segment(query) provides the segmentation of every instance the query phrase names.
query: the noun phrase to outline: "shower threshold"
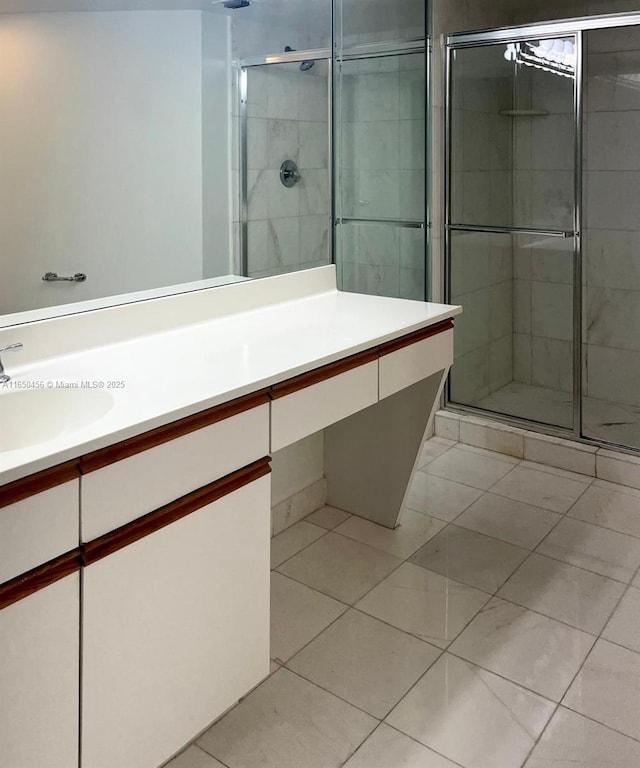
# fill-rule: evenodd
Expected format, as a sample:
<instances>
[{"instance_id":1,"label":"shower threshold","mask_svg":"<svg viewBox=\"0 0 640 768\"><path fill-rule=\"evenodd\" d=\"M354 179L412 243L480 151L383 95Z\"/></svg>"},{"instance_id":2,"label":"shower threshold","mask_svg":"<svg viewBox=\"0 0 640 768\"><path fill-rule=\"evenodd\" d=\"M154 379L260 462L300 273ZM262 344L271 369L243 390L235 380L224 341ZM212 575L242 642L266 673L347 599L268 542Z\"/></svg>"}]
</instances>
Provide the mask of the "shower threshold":
<instances>
[{"instance_id":1,"label":"shower threshold","mask_svg":"<svg viewBox=\"0 0 640 768\"><path fill-rule=\"evenodd\" d=\"M491 394L472 403L472 407L496 413L498 417L502 415L542 425L547 424L570 430L572 426L573 402L572 393L518 382L511 382ZM587 438L614 445L640 449L640 407L622 404L602 399L586 397L583 401L583 433Z\"/></svg>"}]
</instances>

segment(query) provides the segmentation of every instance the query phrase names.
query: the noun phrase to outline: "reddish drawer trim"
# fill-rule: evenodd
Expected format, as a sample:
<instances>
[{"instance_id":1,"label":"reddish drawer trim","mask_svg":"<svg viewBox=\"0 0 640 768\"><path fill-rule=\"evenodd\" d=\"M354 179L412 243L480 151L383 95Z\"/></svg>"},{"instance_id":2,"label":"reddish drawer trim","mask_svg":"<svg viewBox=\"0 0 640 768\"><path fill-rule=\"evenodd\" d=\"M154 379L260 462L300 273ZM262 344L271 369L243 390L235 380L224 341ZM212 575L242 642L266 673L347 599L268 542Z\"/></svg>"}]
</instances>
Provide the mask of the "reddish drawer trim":
<instances>
[{"instance_id":1,"label":"reddish drawer trim","mask_svg":"<svg viewBox=\"0 0 640 768\"><path fill-rule=\"evenodd\" d=\"M271 399L277 399L326 380L366 364L377 360L377 350L374 349L359 353L292 378L272 386L270 393Z\"/></svg>"},{"instance_id":2,"label":"reddish drawer trim","mask_svg":"<svg viewBox=\"0 0 640 768\"><path fill-rule=\"evenodd\" d=\"M169 504L98 538L82 546L82 561L84 565L89 565L161 529L211 503L270 473L270 457L265 457L215 482L188 494Z\"/></svg>"},{"instance_id":3,"label":"reddish drawer trim","mask_svg":"<svg viewBox=\"0 0 640 768\"><path fill-rule=\"evenodd\" d=\"M408 346L444 332L454 328L454 321L450 319L406 335L381 345L378 349L380 356L386 355Z\"/></svg>"},{"instance_id":4,"label":"reddish drawer trim","mask_svg":"<svg viewBox=\"0 0 640 768\"><path fill-rule=\"evenodd\" d=\"M267 390L257 392L220 405L185 418L162 426L134 437L83 456L80 460L80 470L81 474L87 474L134 455L183 436L238 414L269 402L269 396Z\"/></svg>"},{"instance_id":5,"label":"reddish drawer trim","mask_svg":"<svg viewBox=\"0 0 640 768\"><path fill-rule=\"evenodd\" d=\"M0 487L0 508L10 505L57 486L77 479L80 475L77 459L47 469L9 483Z\"/></svg>"},{"instance_id":6,"label":"reddish drawer trim","mask_svg":"<svg viewBox=\"0 0 640 768\"><path fill-rule=\"evenodd\" d=\"M40 590L80 570L81 564L81 554L79 548L37 567L5 583L0 586L0 610L31 595Z\"/></svg>"}]
</instances>

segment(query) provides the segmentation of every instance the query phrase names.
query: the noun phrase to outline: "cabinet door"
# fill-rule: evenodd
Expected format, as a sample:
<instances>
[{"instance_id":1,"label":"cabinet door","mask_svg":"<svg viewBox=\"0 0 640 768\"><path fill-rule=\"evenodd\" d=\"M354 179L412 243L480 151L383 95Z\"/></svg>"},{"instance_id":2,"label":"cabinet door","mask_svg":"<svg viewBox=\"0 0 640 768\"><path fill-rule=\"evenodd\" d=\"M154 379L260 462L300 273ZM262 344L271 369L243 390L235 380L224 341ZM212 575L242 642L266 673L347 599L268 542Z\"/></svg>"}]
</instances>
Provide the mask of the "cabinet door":
<instances>
[{"instance_id":1,"label":"cabinet door","mask_svg":"<svg viewBox=\"0 0 640 768\"><path fill-rule=\"evenodd\" d=\"M0 611L0 765L6 768L73 768L78 766L79 616L79 575L75 573L30 595Z\"/></svg>"},{"instance_id":2,"label":"cabinet door","mask_svg":"<svg viewBox=\"0 0 640 768\"><path fill-rule=\"evenodd\" d=\"M83 584L83 683L82 744L83 768L156 768L212 722L269 673L269 583L270 479L267 475L86 567Z\"/></svg>"}]
</instances>

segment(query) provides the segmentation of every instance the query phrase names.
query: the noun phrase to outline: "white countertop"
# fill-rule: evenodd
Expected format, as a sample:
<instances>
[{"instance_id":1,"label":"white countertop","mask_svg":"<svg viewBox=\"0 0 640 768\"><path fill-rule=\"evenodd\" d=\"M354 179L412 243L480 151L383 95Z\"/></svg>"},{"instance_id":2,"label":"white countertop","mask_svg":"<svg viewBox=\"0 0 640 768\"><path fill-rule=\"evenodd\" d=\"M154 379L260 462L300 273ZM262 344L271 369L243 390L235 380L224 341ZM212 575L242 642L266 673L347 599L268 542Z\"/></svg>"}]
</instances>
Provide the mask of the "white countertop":
<instances>
[{"instance_id":1,"label":"white countertop","mask_svg":"<svg viewBox=\"0 0 640 768\"><path fill-rule=\"evenodd\" d=\"M335 286L335 267L327 267L309 272L302 280L316 280L318 290L297 298L289 298L295 294L295 276L289 275L248 283L212 289L211 295L224 305L225 291L235 291L227 297L241 297L244 286L264 285L264 303L251 300L249 310L239 305L237 311L174 328L123 339L91 349L82 344L80 350L16 366L17 356L5 361L13 380L11 389L0 387L0 400L15 397L15 408L24 408L25 424L33 416L20 387L37 386L49 391L62 389L61 383L97 382L96 387L67 390L65 408L78 397L77 418L70 419L62 431L46 441L0 454L0 485L249 393L457 315L462 311L459 307L338 292ZM166 311L165 298L153 303L153 311ZM278 281L289 286L289 297L283 300ZM81 417L85 409L99 415L84 423ZM80 318L85 330L92 321L91 313ZM112 389L108 382L123 382ZM39 398L41 402L48 397L44 391ZM55 393L50 406L56 407Z\"/></svg>"}]
</instances>

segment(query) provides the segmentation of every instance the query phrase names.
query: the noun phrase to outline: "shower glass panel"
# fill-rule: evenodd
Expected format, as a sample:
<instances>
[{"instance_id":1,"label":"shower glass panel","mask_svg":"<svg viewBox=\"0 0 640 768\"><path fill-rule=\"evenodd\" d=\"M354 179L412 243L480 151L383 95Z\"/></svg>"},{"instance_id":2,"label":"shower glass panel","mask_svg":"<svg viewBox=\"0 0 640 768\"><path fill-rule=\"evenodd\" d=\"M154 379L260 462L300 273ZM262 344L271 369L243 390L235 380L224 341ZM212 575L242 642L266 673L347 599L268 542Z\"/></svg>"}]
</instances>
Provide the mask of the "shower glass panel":
<instances>
[{"instance_id":1,"label":"shower glass panel","mask_svg":"<svg viewBox=\"0 0 640 768\"><path fill-rule=\"evenodd\" d=\"M640 208L640 26L587 31L584 36L585 76L583 179L583 194L586 213L583 243L585 322L583 339L585 362L583 377L583 434L588 437L640 449L640 219L638 215Z\"/></svg>"},{"instance_id":2,"label":"shower glass panel","mask_svg":"<svg viewBox=\"0 0 640 768\"><path fill-rule=\"evenodd\" d=\"M330 232L330 154L329 87L330 67L327 60L309 61L248 66L243 72L246 82L242 121L242 196L243 253L247 276L260 277L325 265L331 263ZM282 165L290 161L295 165Z\"/></svg>"},{"instance_id":3,"label":"shower glass panel","mask_svg":"<svg viewBox=\"0 0 640 768\"><path fill-rule=\"evenodd\" d=\"M573 243L571 239L534 235L466 231L451 233L450 244L451 263L450 286L451 302L464 306L464 312L456 321L455 363L451 373L449 394L450 401L510 416L569 429L573 428Z\"/></svg>"},{"instance_id":4,"label":"shower glass panel","mask_svg":"<svg viewBox=\"0 0 640 768\"><path fill-rule=\"evenodd\" d=\"M343 290L421 300L425 299L425 258L426 254L425 225L425 147L426 81L424 53L406 53L344 60L340 62L336 103L336 135L338 139L336 201L336 248L340 282Z\"/></svg>"},{"instance_id":5,"label":"shower glass panel","mask_svg":"<svg viewBox=\"0 0 640 768\"><path fill-rule=\"evenodd\" d=\"M575 108L576 40L573 34L561 38L508 41L449 49L449 204L447 230L448 294L450 301L462 304L465 311L457 323L456 359L449 387L449 401L568 430L576 426L574 340L578 327L574 319L577 212L576 201L576 131Z\"/></svg>"},{"instance_id":6,"label":"shower glass panel","mask_svg":"<svg viewBox=\"0 0 640 768\"><path fill-rule=\"evenodd\" d=\"M563 65L550 61L546 70L539 63L528 65L523 62L535 56L541 59L549 46L570 49L576 47L573 36L555 40L533 40L456 49L452 50L450 115L451 135L451 223L481 226L573 231L575 203L575 159L574 68L554 70Z\"/></svg>"}]
</instances>

